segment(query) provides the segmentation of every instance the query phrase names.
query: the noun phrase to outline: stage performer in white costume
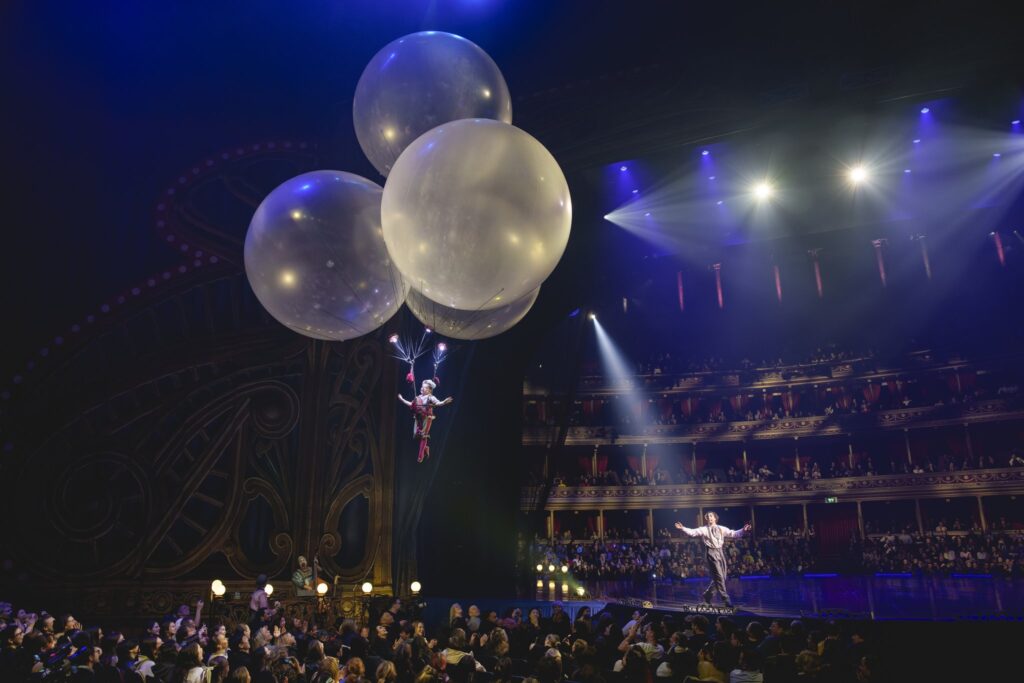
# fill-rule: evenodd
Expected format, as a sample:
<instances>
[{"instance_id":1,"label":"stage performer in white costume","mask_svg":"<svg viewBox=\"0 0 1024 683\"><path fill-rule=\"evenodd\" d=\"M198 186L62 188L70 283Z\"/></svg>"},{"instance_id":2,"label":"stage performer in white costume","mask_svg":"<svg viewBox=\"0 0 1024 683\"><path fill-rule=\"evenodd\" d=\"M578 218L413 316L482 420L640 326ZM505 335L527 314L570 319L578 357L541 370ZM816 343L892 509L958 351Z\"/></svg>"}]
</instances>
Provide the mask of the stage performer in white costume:
<instances>
[{"instance_id":1,"label":"stage performer in white costume","mask_svg":"<svg viewBox=\"0 0 1024 683\"><path fill-rule=\"evenodd\" d=\"M718 524L718 517L716 513L708 511L704 515L705 525L697 528L687 528L679 521L674 526L690 537L701 537L706 550L706 558L712 581L704 593L704 601L710 605L713 594L717 592L722 598L726 607L732 607L727 591L725 583L727 576L727 566L724 550L724 543L727 538L738 538L752 529L751 524L746 524L741 530L732 530Z\"/></svg>"}]
</instances>

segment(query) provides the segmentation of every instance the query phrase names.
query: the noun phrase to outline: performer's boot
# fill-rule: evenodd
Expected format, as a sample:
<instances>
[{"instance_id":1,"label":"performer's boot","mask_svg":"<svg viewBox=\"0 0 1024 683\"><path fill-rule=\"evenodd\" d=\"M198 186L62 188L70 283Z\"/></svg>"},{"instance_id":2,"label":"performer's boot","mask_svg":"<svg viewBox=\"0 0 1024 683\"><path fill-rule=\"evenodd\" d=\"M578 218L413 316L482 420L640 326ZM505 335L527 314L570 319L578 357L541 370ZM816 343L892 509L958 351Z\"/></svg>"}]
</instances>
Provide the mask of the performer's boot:
<instances>
[{"instance_id":1,"label":"performer's boot","mask_svg":"<svg viewBox=\"0 0 1024 683\"><path fill-rule=\"evenodd\" d=\"M710 589L703 594L703 599L706 604L711 605L713 593Z\"/></svg>"}]
</instances>

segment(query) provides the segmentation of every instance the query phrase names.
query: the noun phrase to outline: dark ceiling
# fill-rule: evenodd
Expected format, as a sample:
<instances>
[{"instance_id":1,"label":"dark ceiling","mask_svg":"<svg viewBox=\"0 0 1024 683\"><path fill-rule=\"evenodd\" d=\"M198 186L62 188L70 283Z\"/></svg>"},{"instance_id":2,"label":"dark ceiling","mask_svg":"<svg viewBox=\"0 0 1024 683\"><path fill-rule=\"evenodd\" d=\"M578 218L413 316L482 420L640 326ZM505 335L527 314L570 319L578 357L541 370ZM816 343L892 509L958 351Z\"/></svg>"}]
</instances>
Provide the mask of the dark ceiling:
<instances>
[{"instance_id":1,"label":"dark ceiling","mask_svg":"<svg viewBox=\"0 0 1024 683\"><path fill-rule=\"evenodd\" d=\"M432 28L459 33L482 45L502 68L514 97L514 121L550 147L573 183L577 221L563 269L585 268L592 253L588 227L601 213L595 189L586 183L588 169L620 159L656 154L676 146L799 115L802 108L845 103L866 109L896 97L922 98L965 89L992 94L996 109L1020 89L1019 19L1006 3L902 2L701 3L663 0L405 0L277 2L255 0L242 3L177 2L111 3L20 2L6 6L3 17L5 232L2 303L10 321L3 370L19 367L33 351L108 297L176 261L176 255L154 237L150 219L160 191L184 168L224 147L270 139L304 139L315 145L321 164L377 178L357 147L351 124L351 98L360 71L377 49L405 33Z\"/></svg>"}]
</instances>

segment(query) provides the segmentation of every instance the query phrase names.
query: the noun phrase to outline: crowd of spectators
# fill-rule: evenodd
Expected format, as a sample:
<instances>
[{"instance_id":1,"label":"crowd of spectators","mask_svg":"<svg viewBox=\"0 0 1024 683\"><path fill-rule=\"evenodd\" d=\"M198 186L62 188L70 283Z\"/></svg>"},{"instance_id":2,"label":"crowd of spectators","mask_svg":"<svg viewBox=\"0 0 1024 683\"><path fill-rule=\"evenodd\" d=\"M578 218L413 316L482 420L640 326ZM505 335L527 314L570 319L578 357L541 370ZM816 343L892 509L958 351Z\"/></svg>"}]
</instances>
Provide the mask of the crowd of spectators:
<instances>
[{"instance_id":1,"label":"crowd of spectators","mask_svg":"<svg viewBox=\"0 0 1024 683\"><path fill-rule=\"evenodd\" d=\"M852 555L861 559L863 570L867 572L906 573L930 575L967 574L979 573L1019 578L1024 576L1024 536L1013 533L993 532L982 534L977 528L967 534L950 534L944 522L940 522L934 533L924 535L906 530L855 540L851 547Z\"/></svg>"},{"instance_id":2,"label":"crowd of spectators","mask_svg":"<svg viewBox=\"0 0 1024 683\"><path fill-rule=\"evenodd\" d=\"M366 670L361 660L349 658L359 650L353 644L367 635L351 622L340 623L338 629L320 630L302 618L285 619L280 603L254 610L251 622L229 625L221 621L203 623L203 600L198 600L194 612L185 604L172 614L159 619L133 621L144 623L141 627L115 629L94 625L86 627L72 615L15 610L11 603L0 603L0 643L4 649L0 661L0 681L15 683L23 681L58 681L112 683L285 683L336 683L341 680L360 681ZM389 683L389 679L376 669L378 683Z\"/></svg>"},{"instance_id":3,"label":"crowd of spectators","mask_svg":"<svg viewBox=\"0 0 1024 683\"><path fill-rule=\"evenodd\" d=\"M870 456L859 457L851 463L847 456L826 457L802 456L800 469L789 463L773 464L755 461L748 464L747 469L731 464L726 467L703 467L694 475L686 465L680 464L674 467L654 467L647 476L628 465L620 469L607 469L596 474L589 472L576 475L568 475L556 470L549 481L553 487L630 486L662 486L701 483L730 483L815 480L832 478L865 477L892 474L928 474L1010 467L1024 467L1024 457L1020 448L1015 448L997 457L990 453L954 455L945 451L936 456L928 453L916 453L912 462L902 458L891 457L878 463Z\"/></svg>"},{"instance_id":4,"label":"crowd of spectators","mask_svg":"<svg viewBox=\"0 0 1024 683\"><path fill-rule=\"evenodd\" d=\"M683 579L708 576L704 549L699 540L678 538L670 529L661 529L656 533L655 542L642 538L639 531L608 529L605 538L579 542L564 538L551 542L536 539L529 551L528 566L539 563L545 565L568 566L574 577L590 580ZM731 575L796 575L815 569L814 532L806 535L791 529L777 530L772 529L756 538L749 536L736 540L724 547Z\"/></svg>"},{"instance_id":5,"label":"crowd of spectators","mask_svg":"<svg viewBox=\"0 0 1024 683\"><path fill-rule=\"evenodd\" d=\"M990 397L995 393L984 387L955 388L935 382L925 388L909 383L896 392L878 384L865 388L864 384L854 381L828 387L803 386L786 388L784 392L753 392L747 388L727 396L698 393L659 399L642 400L626 395L614 395L596 400L592 410L585 410L582 402L574 404L568 417L570 426L613 428L622 434L632 429L691 424L714 424L748 421L775 421L816 417L835 417L867 415L881 411L916 408L956 409ZM526 412L526 424L540 424L539 416Z\"/></svg>"},{"instance_id":6,"label":"crowd of spectators","mask_svg":"<svg viewBox=\"0 0 1024 683\"><path fill-rule=\"evenodd\" d=\"M1006 519L994 521L992 530L983 534L977 524L965 525L956 520L949 527L941 520L928 534L920 534L914 525L902 525L899 531L880 532L865 524L866 538L853 538L843 565L848 569L865 573L890 572L930 575L947 575L957 573L979 573L1017 577L1024 576L1024 535L1010 531ZM552 541L536 538L521 561L527 566L544 565L567 566L574 576L588 580L679 580L708 576L703 547L697 540L677 538L669 528L657 531L653 543L639 531L608 529L604 539L572 540L568 531ZM733 541L724 548L731 576L767 575L776 576L796 576L818 570L814 526L806 531L790 527L762 529L758 534Z\"/></svg>"},{"instance_id":7,"label":"crowd of spectators","mask_svg":"<svg viewBox=\"0 0 1024 683\"><path fill-rule=\"evenodd\" d=\"M828 344L807 354L792 354L786 357L764 358L757 362L747 357L730 360L714 355L701 358L683 358L668 351L654 352L637 364L638 375L661 375L685 373L717 372L735 370L774 369L788 367L870 359L877 355L870 349L860 351L840 348L837 344Z\"/></svg>"},{"instance_id":8,"label":"crowd of spectators","mask_svg":"<svg viewBox=\"0 0 1024 683\"><path fill-rule=\"evenodd\" d=\"M3 651L0 660L0 680L13 683L30 680L98 681L148 683L218 683L222 681L272 683L567 683L650 683L655 679L684 683L698 680L737 683L880 681L880 661L870 647L861 624L825 622L819 630L800 620L740 623L724 615L713 622L703 615L621 614L606 610L593 615L583 606L572 619L560 602L554 605L549 619L537 610L508 609L503 613L452 604L447 620L428 631L423 622L410 618L396 599L390 608L360 624L347 619L330 628L318 628L300 621L282 624L273 611L263 623L201 626L198 612L193 618L188 607L135 633L83 626L71 615L31 614L0 602L0 629Z\"/></svg>"}]
</instances>

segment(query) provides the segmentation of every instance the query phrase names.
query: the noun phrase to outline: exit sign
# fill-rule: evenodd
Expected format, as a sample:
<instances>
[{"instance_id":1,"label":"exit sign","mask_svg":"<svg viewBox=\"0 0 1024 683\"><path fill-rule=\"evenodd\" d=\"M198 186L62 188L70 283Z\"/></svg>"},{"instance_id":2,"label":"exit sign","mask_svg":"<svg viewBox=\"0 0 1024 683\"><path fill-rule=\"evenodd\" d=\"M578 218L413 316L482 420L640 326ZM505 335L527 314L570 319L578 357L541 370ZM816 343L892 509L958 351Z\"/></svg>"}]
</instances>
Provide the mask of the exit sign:
<instances>
[{"instance_id":1,"label":"exit sign","mask_svg":"<svg viewBox=\"0 0 1024 683\"><path fill-rule=\"evenodd\" d=\"M830 496L825 498L825 503L827 504L831 504L838 503L838 497L834 496Z\"/></svg>"}]
</instances>

